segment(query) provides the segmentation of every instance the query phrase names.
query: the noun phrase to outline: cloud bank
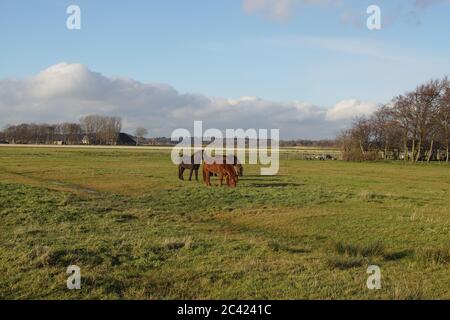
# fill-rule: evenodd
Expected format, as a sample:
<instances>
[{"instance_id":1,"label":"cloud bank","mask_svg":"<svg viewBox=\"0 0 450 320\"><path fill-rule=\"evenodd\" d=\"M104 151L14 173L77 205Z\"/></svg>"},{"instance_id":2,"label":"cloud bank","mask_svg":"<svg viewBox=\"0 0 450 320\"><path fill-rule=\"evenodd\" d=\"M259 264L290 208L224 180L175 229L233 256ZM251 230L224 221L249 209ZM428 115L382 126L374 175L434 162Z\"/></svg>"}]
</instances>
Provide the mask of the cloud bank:
<instances>
[{"instance_id":1,"label":"cloud bank","mask_svg":"<svg viewBox=\"0 0 450 320\"><path fill-rule=\"evenodd\" d=\"M76 122L83 116L90 114L112 115L122 117L125 131L131 132L138 127L146 127L152 136L169 136L175 128L184 128L192 130L194 120L204 120L204 128L218 128L222 130L228 128L279 128L281 138L304 138L309 139L332 138L342 128L348 125L355 116L371 114L376 108L376 104L350 99L342 101L328 109L300 101L282 102L270 101L254 97L241 97L236 99L210 97L198 94L180 93L168 85L143 83L127 78L111 78L90 70L85 65L77 64L60 63L46 69L34 76L22 80L0 79L0 127L25 122L48 123L68 121Z\"/></svg>"}]
</instances>

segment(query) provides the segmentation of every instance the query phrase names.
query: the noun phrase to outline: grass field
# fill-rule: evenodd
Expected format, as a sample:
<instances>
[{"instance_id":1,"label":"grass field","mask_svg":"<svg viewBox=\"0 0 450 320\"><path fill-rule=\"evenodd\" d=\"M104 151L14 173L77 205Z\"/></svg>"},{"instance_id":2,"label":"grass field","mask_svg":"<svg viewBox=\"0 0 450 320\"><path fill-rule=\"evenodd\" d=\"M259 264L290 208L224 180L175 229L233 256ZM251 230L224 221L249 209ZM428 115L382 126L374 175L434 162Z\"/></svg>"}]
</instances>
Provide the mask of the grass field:
<instances>
[{"instance_id":1,"label":"grass field","mask_svg":"<svg viewBox=\"0 0 450 320\"><path fill-rule=\"evenodd\" d=\"M280 175L272 177L260 177L258 166L245 166L246 175L235 189L206 188L200 183L179 181L168 151L160 150L0 148L0 299L12 299L253 299L450 299L450 167L443 165L405 165L401 163L350 163L338 161L304 161L282 157ZM82 290L71 291L66 288L66 268L72 264L79 265L82 275ZM382 290L367 290L367 268L371 263L380 266L382 274Z\"/></svg>"}]
</instances>

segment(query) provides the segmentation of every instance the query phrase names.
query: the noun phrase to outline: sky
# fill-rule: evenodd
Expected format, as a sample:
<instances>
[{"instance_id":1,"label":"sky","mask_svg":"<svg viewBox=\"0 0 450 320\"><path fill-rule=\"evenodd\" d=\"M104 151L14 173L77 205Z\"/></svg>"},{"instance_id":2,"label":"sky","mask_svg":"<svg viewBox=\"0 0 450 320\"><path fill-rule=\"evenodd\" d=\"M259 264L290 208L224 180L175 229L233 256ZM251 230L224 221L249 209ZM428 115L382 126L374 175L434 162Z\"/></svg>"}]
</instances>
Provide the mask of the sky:
<instances>
[{"instance_id":1,"label":"sky","mask_svg":"<svg viewBox=\"0 0 450 320\"><path fill-rule=\"evenodd\" d=\"M357 116L370 114L381 104L429 79L442 77L450 73L450 0L444 0L139 0L129 1L0 0L0 127L21 122L41 122L74 121L87 114L104 114L122 116L125 131L131 132L138 127L147 127L150 136L169 136L175 128L192 128L194 120L204 120L204 127L227 128L279 128L282 138L330 139ZM381 8L382 30L370 30L366 27L367 7L373 3ZM66 8L73 3L81 8L81 30L68 30L66 26Z\"/></svg>"}]
</instances>

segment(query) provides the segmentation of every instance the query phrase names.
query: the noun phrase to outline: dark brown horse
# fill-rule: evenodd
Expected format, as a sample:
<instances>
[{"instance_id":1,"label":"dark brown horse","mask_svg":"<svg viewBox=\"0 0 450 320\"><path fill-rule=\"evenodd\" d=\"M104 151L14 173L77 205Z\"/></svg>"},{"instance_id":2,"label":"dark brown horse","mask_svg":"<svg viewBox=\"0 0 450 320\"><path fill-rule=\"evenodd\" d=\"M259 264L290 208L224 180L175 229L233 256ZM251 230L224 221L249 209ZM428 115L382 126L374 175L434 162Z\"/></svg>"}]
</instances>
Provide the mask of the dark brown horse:
<instances>
[{"instance_id":1,"label":"dark brown horse","mask_svg":"<svg viewBox=\"0 0 450 320\"><path fill-rule=\"evenodd\" d=\"M211 186L211 175L217 175L219 179L219 186L222 186L223 182L223 178L225 177L227 185L230 187L236 187L238 178L235 170L232 164L216 164L214 161L211 165L205 162L203 165L203 180L207 186Z\"/></svg>"},{"instance_id":2,"label":"dark brown horse","mask_svg":"<svg viewBox=\"0 0 450 320\"><path fill-rule=\"evenodd\" d=\"M228 164L232 164L234 166L236 173L239 177L243 177L243 166L239 160L236 156L224 156L224 159L226 159L226 163Z\"/></svg>"},{"instance_id":3,"label":"dark brown horse","mask_svg":"<svg viewBox=\"0 0 450 320\"><path fill-rule=\"evenodd\" d=\"M184 181L184 172L185 170L189 170L189 181L192 181L192 176L195 171L195 178L197 182L198 180L198 173L202 159L202 154L201 152L197 152L187 159L187 161L182 161L180 165L179 163L178 170L179 179Z\"/></svg>"}]
</instances>

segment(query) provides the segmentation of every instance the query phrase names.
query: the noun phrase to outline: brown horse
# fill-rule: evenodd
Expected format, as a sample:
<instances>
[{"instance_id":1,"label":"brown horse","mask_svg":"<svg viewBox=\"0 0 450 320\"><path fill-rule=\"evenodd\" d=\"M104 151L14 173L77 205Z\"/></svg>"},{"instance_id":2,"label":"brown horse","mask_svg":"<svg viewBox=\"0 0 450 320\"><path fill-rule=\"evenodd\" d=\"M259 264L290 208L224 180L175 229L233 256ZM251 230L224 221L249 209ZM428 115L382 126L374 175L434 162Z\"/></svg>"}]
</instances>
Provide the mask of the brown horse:
<instances>
[{"instance_id":1,"label":"brown horse","mask_svg":"<svg viewBox=\"0 0 450 320\"><path fill-rule=\"evenodd\" d=\"M233 155L228 155L230 156L223 155L223 164L232 164L238 177L243 177L243 166L237 157ZM210 174L213 175L218 176L215 174Z\"/></svg>"},{"instance_id":2,"label":"brown horse","mask_svg":"<svg viewBox=\"0 0 450 320\"><path fill-rule=\"evenodd\" d=\"M181 162L178 167L178 172L179 178L180 180L184 180L184 173L185 169L190 171L189 177L189 181L192 181L192 176L195 171L195 178L197 182L198 180L198 173L200 166L201 159L202 154L198 152L194 154L189 158Z\"/></svg>"},{"instance_id":3,"label":"brown horse","mask_svg":"<svg viewBox=\"0 0 450 320\"><path fill-rule=\"evenodd\" d=\"M235 170L232 164L216 164L214 161L211 165L205 162L203 165L203 180L207 186L211 186L211 182L210 180L212 175L216 174L219 178L219 186L222 186L223 182L223 178L225 177L227 185L230 187L236 187L238 178Z\"/></svg>"}]
</instances>

